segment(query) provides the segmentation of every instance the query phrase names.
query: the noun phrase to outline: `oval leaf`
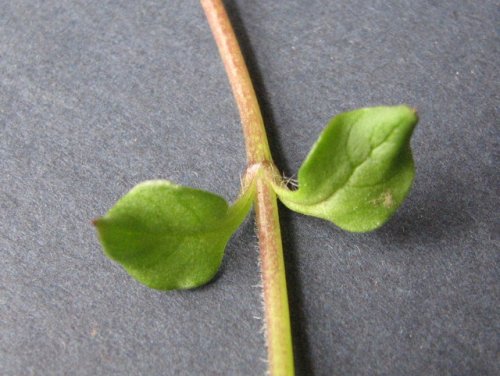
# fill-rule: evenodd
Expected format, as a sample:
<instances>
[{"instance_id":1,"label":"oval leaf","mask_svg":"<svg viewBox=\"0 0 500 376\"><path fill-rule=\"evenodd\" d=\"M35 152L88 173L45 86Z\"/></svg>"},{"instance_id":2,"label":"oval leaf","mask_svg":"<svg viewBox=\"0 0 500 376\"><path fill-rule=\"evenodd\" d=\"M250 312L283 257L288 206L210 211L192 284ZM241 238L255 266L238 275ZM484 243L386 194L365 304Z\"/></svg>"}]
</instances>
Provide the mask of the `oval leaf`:
<instances>
[{"instance_id":1,"label":"oval leaf","mask_svg":"<svg viewBox=\"0 0 500 376\"><path fill-rule=\"evenodd\" d=\"M406 106L366 108L344 113L333 118L318 139L298 172L298 190L292 191L279 186L274 186L281 201L292 210L305 214L329 220L345 230L356 232L372 231L385 223L401 204L409 191L414 177L414 166L409 141L418 119L415 111Z\"/></svg>"},{"instance_id":2,"label":"oval leaf","mask_svg":"<svg viewBox=\"0 0 500 376\"><path fill-rule=\"evenodd\" d=\"M94 222L97 228L100 240L107 256L121 264L135 279L152 288L163 290L194 288L204 284L213 278L220 266L226 244L233 233L239 226L250 209L252 202L252 192L248 191L233 205L229 206L223 198L208 192L186 187L178 186L164 180L142 182L121 198L107 214Z\"/></svg>"}]
</instances>

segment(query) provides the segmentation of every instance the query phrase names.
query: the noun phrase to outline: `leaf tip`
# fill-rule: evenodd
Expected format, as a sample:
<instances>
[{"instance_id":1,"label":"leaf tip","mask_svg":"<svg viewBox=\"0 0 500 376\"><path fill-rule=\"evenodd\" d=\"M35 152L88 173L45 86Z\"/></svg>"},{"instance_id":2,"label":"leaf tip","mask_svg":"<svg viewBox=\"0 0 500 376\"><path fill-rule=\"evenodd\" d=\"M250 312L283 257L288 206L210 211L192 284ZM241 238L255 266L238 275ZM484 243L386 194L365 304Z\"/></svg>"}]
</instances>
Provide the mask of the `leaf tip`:
<instances>
[{"instance_id":1,"label":"leaf tip","mask_svg":"<svg viewBox=\"0 0 500 376\"><path fill-rule=\"evenodd\" d=\"M416 107L410 106L406 104L402 105L407 109L413 118L415 124L418 122L419 118L419 116L418 111Z\"/></svg>"},{"instance_id":2,"label":"leaf tip","mask_svg":"<svg viewBox=\"0 0 500 376\"><path fill-rule=\"evenodd\" d=\"M91 223L94 227L98 227L102 222L102 217L98 217L100 218L93 219L91 222Z\"/></svg>"}]
</instances>

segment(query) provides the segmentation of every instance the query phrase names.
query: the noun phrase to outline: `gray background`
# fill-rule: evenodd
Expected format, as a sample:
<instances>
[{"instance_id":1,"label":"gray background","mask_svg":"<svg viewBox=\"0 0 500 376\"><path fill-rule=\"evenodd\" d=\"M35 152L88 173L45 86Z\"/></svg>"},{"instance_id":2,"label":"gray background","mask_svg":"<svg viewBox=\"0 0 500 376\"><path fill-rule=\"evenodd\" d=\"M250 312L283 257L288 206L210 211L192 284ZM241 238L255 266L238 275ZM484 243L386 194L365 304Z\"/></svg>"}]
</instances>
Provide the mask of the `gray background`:
<instances>
[{"instance_id":1,"label":"gray background","mask_svg":"<svg viewBox=\"0 0 500 376\"><path fill-rule=\"evenodd\" d=\"M15 0L0 3L0 247L0 375L263 375L266 369L254 220L248 219L231 240L218 279L195 291L162 293L141 286L103 255L89 220L105 213L120 196L142 180L162 178L216 192L230 200L236 196L245 162L238 115L220 59L198 2L153 0L127 1ZM498 375L498 222L498 152L499 8L497 1L321 1L226 1L260 97L277 164L288 176L293 175L331 115L361 106L407 103L418 108L421 120L412 141L418 174L409 199L387 225L373 234L348 234L323 221L281 210L298 375Z\"/></svg>"}]
</instances>

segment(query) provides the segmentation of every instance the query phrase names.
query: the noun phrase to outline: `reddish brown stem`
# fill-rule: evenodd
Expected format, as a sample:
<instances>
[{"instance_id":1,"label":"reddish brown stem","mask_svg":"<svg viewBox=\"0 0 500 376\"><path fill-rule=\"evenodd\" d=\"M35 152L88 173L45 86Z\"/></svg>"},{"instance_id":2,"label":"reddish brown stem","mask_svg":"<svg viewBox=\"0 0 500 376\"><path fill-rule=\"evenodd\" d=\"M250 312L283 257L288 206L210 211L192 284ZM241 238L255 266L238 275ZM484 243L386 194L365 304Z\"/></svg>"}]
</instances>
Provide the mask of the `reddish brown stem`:
<instances>
[{"instance_id":1,"label":"reddish brown stem","mask_svg":"<svg viewBox=\"0 0 500 376\"><path fill-rule=\"evenodd\" d=\"M269 371L272 376L284 375L294 375L294 367L290 323L283 253L276 196L271 184L275 169L272 159L261 113L252 83L235 35L221 0L200 0L216 42L227 73L240 114L241 118L246 147L248 166L247 173L252 175L256 190L255 205L259 242L264 302L266 333L268 351Z\"/></svg>"},{"instance_id":2,"label":"reddish brown stem","mask_svg":"<svg viewBox=\"0 0 500 376\"><path fill-rule=\"evenodd\" d=\"M245 139L247 158L249 164L259 163L265 161L271 161L271 155L268 144L262 116L251 80L241 51L229 19L222 3L220 0L200 0L204 10L225 67L240 114Z\"/></svg>"}]
</instances>

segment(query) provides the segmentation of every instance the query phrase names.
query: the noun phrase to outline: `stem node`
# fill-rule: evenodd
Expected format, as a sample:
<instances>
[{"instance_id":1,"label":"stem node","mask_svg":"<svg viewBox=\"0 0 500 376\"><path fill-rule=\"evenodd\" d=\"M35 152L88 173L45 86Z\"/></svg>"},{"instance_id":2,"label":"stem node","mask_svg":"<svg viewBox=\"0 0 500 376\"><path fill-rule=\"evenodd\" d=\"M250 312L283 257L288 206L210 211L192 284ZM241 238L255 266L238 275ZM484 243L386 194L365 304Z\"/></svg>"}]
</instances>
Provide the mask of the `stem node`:
<instances>
[{"instance_id":1,"label":"stem node","mask_svg":"<svg viewBox=\"0 0 500 376\"><path fill-rule=\"evenodd\" d=\"M293 353L284 262L276 194L271 186L277 175L270 151L263 120L254 89L242 54L232 27L221 0L200 0L204 10L225 67L240 114L245 141L247 158L248 163L244 179L246 185L255 178L256 190L255 206L258 232L264 301L265 321L268 355L269 371L272 376L288 376L294 374Z\"/></svg>"}]
</instances>

